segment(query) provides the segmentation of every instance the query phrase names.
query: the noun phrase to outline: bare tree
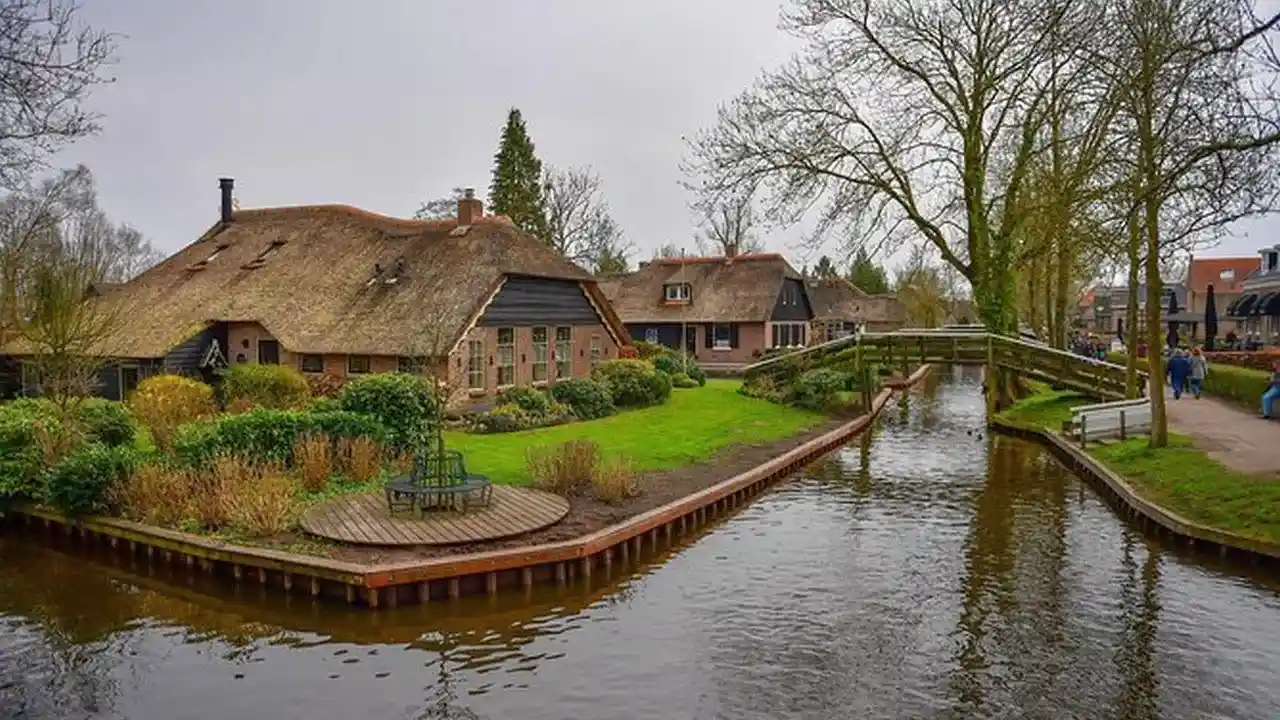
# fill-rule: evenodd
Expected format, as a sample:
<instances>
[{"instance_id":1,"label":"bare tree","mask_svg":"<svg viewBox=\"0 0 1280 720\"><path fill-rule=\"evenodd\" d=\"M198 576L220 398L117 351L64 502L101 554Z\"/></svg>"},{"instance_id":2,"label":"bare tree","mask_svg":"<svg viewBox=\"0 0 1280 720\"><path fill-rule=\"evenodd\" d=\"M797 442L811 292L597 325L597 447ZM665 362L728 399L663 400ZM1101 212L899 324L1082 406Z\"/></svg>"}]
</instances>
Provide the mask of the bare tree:
<instances>
[{"instance_id":1,"label":"bare tree","mask_svg":"<svg viewBox=\"0 0 1280 720\"><path fill-rule=\"evenodd\" d=\"M81 265L87 284L126 282L159 260L159 255L137 229L112 223L98 204L93 176L85 166L61 172L37 184L27 184L0 200L0 328L16 328L28 310L23 301L31 295L36 271L53 263Z\"/></svg>"},{"instance_id":2,"label":"bare tree","mask_svg":"<svg viewBox=\"0 0 1280 720\"><path fill-rule=\"evenodd\" d=\"M414 214L414 219L427 220L437 220L450 219L457 216L458 208L458 202L464 198L466 189L459 187L454 187L449 196L423 202Z\"/></svg>"},{"instance_id":3,"label":"bare tree","mask_svg":"<svg viewBox=\"0 0 1280 720\"><path fill-rule=\"evenodd\" d=\"M715 193L699 200L694 206L700 217L700 234L695 237L700 252L704 254L718 254L729 257L742 253L759 252L765 248L756 233L758 223L753 194L748 192Z\"/></svg>"},{"instance_id":4,"label":"bare tree","mask_svg":"<svg viewBox=\"0 0 1280 720\"><path fill-rule=\"evenodd\" d=\"M545 175L543 197L544 212L549 228L548 244L565 258L584 266L596 266L603 253L625 252L626 248L623 232L612 216L601 190L601 181L597 173L588 167L563 169L549 168Z\"/></svg>"},{"instance_id":5,"label":"bare tree","mask_svg":"<svg viewBox=\"0 0 1280 720\"><path fill-rule=\"evenodd\" d=\"M0 0L0 187L17 188L45 164L46 159L66 144L97 131L96 117L81 106L93 87L109 80L100 73L114 51L114 36L77 23L78 4L72 0Z\"/></svg>"}]
</instances>

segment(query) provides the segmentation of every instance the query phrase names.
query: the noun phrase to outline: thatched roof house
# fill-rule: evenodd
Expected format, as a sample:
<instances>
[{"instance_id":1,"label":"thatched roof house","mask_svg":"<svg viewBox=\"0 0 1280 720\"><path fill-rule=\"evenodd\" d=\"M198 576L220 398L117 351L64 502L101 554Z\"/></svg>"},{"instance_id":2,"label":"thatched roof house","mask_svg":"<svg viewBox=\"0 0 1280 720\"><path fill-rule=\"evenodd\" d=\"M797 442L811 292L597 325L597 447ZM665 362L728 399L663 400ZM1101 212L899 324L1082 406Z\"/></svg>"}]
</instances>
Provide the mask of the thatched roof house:
<instances>
[{"instance_id":1,"label":"thatched roof house","mask_svg":"<svg viewBox=\"0 0 1280 720\"><path fill-rule=\"evenodd\" d=\"M850 325L856 324L871 332L889 331L902 327L906 320L906 312L901 302L892 294L869 295L844 278L807 278L806 287L813 307L815 324L822 323L827 329L828 340L850 330Z\"/></svg>"},{"instance_id":2,"label":"thatched roof house","mask_svg":"<svg viewBox=\"0 0 1280 720\"><path fill-rule=\"evenodd\" d=\"M643 264L633 273L601 279L601 287L630 332L631 339L659 343L672 347L685 347L706 362L726 364L744 363L759 355L765 347L805 345L812 312L801 275L778 253L756 253L730 256L657 259Z\"/></svg>"},{"instance_id":3,"label":"thatched roof house","mask_svg":"<svg viewBox=\"0 0 1280 720\"><path fill-rule=\"evenodd\" d=\"M101 356L154 362L142 364L190 372L222 352L226 361L297 363L303 371L340 373L396 369L400 357L441 357L461 350L483 354L486 366L500 338L489 338L488 348L464 347L464 340L484 340L477 328L522 329L501 336L504 346L533 327L537 332L525 341L547 343L547 328L591 328L599 354L616 356L618 347L627 344L626 331L591 276L503 218L483 215L482 203L471 196L461 201L457 218L427 221L392 218L344 205L328 205L232 210L230 180L222 181L223 217L197 240L126 284L99 289L99 299L121 326L101 349Z\"/></svg>"}]
</instances>

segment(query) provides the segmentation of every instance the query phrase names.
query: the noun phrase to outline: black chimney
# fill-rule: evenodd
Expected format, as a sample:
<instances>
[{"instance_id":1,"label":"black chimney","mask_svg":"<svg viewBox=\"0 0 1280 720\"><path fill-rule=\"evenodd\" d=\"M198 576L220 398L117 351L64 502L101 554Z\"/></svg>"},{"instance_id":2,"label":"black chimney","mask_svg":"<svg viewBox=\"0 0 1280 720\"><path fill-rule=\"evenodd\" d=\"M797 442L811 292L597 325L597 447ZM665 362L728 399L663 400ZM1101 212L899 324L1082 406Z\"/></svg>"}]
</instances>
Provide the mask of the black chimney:
<instances>
[{"instance_id":1,"label":"black chimney","mask_svg":"<svg viewBox=\"0 0 1280 720\"><path fill-rule=\"evenodd\" d=\"M233 178L219 178L219 184L221 195L221 223L228 224L232 221L233 205L233 197L232 197L234 182Z\"/></svg>"}]
</instances>

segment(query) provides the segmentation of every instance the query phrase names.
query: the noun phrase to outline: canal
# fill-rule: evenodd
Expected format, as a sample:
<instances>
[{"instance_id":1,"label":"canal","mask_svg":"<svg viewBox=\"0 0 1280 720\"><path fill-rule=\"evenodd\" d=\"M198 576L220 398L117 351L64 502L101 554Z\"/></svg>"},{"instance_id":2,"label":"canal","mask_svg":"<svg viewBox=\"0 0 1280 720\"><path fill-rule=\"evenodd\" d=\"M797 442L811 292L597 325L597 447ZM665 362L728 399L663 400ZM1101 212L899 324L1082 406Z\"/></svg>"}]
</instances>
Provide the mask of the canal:
<instances>
[{"instance_id":1,"label":"canal","mask_svg":"<svg viewBox=\"0 0 1280 720\"><path fill-rule=\"evenodd\" d=\"M887 411L876 432L765 495L690 543L599 584L373 613L259 594L258 588L206 587L159 570L110 564L12 537L0 539L0 718L171 720L215 718L495 718L544 719L647 718L1275 718L1280 717L1280 585L1249 569L1183 554L1126 526L1093 492L1033 444L986 435L977 383L956 373Z\"/></svg>"}]
</instances>

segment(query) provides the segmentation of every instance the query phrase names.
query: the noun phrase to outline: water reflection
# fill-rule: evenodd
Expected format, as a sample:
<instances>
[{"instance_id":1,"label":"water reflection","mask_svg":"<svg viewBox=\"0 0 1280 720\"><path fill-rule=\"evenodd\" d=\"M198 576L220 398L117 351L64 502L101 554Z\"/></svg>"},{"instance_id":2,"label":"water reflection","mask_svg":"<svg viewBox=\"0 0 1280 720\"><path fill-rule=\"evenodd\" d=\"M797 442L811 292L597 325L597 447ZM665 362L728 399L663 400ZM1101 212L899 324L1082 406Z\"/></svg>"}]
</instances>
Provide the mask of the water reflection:
<instances>
[{"instance_id":1,"label":"water reflection","mask_svg":"<svg viewBox=\"0 0 1280 720\"><path fill-rule=\"evenodd\" d=\"M985 434L977 376L969 370L930 384L904 408L893 404L875 431L753 503L691 545L653 558L616 582L372 613L261 593L255 586L234 591L138 563L126 567L15 537L0 539L0 622L0 716L36 718L402 717L407 718L748 718L1002 717L1033 718L1280 717L1280 600L1275 583L1246 570L1181 555L1137 534L1064 469L1033 445Z\"/></svg>"}]
</instances>

